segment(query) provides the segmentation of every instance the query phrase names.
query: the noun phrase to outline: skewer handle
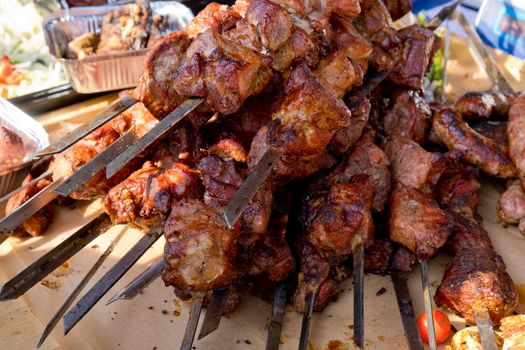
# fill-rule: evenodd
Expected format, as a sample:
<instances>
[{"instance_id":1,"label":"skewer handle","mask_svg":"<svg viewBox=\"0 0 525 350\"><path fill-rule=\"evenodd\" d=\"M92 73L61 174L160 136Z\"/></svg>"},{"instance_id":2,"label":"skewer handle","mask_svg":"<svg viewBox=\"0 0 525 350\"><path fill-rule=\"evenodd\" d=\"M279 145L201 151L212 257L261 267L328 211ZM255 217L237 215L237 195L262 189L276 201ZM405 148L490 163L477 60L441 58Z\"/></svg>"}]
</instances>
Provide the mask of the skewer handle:
<instances>
[{"instance_id":1,"label":"skewer handle","mask_svg":"<svg viewBox=\"0 0 525 350\"><path fill-rule=\"evenodd\" d=\"M429 346L431 350L436 350L437 348L436 337L435 332L432 301L430 291L430 285L428 275L428 266L426 260L420 260L420 266L421 278L423 290L423 295L424 299L427 322L428 335L429 339Z\"/></svg>"},{"instance_id":2,"label":"skewer handle","mask_svg":"<svg viewBox=\"0 0 525 350\"><path fill-rule=\"evenodd\" d=\"M180 350L191 350L192 348L194 338L202 309L202 305L204 297L204 293L199 292L194 295L190 312L190 316L188 321L183 339L183 341L181 345Z\"/></svg>"},{"instance_id":3,"label":"skewer handle","mask_svg":"<svg viewBox=\"0 0 525 350\"><path fill-rule=\"evenodd\" d=\"M354 253L353 258L353 277L354 299L354 342L360 349L364 349L364 245L361 243Z\"/></svg>"},{"instance_id":4,"label":"skewer handle","mask_svg":"<svg viewBox=\"0 0 525 350\"><path fill-rule=\"evenodd\" d=\"M310 328L312 314L317 294L317 291L311 292L308 296L305 313L304 313L302 322L301 331L298 350L308 350L308 344Z\"/></svg>"}]
</instances>

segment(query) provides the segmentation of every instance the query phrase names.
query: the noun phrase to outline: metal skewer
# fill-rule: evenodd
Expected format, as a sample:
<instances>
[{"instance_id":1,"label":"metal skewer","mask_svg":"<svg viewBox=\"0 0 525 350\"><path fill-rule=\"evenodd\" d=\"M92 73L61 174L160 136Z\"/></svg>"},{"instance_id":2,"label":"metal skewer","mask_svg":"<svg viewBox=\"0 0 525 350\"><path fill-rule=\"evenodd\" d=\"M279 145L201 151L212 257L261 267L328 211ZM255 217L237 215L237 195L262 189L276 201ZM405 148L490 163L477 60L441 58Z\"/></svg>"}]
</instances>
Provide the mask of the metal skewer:
<instances>
[{"instance_id":1,"label":"metal skewer","mask_svg":"<svg viewBox=\"0 0 525 350\"><path fill-rule=\"evenodd\" d=\"M49 146L34 156L38 158L62 152L81 139L114 118L118 115L138 102L138 101L126 95L125 97L121 98L116 101L99 115L70 132L54 144Z\"/></svg>"},{"instance_id":2,"label":"metal skewer","mask_svg":"<svg viewBox=\"0 0 525 350\"><path fill-rule=\"evenodd\" d=\"M364 349L364 246L362 242L357 248L353 256L353 277L354 299L354 342L360 349Z\"/></svg>"},{"instance_id":3,"label":"metal skewer","mask_svg":"<svg viewBox=\"0 0 525 350\"><path fill-rule=\"evenodd\" d=\"M175 109L157 124L136 142L132 144L129 148L112 161L106 168L106 177L110 178L126 165L131 160L155 141L171 130L175 125L196 108L204 101L204 98L196 98L192 99L189 99L184 102Z\"/></svg>"},{"instance_id":4,"label":"metal skewer","mask_svg":"<svg viewBox=\"0 0 525 350\"><path fill-rule=\"evenodd\" d=\"M228 294L228 287L224 288L218 289L213 290L212 295L210 302L207 307L205 317L201 326L200 332L198 338L199 340L203 338L218 329L223 312L226 302Z\"/></svg>"},{"instance_id":5,"label":"metal skewer","mask_svg":"<svg viewBox=\"0 0 525 350\"><path fill-rule=\"evenodd\" d=\"M498 350L498 347L490 315L487 309L484 307L477 310L474 314L475 319L477 327L479 332L481 343L483 350Z\"/></svg>"},{"instance_id":6,"label":"metal skewer","mask_svg":"<svg viewBox=\"0 0 525 350\"><path fill-rule=\"evenodd\" d=\"M312 314L317 294L317 290L310 293L306 302L306 306L302 321L301 332L298 350L308 350L308 344L310 328Z\"/></svg>"},{"instance_id":7,"label":"metal skewer","mask_svg":"<svg viewBox=\"0 0 525 350\"><path fill-rule=\"evenodd\" d=\"M404 329L405 336L410 350L423 350L424 348L418 329L412 302L407 283L407 278L397 271L391 271L391 278L393 283L397 301Z\"/></svg>"},{"instance_id":8,"label":"metal skewer","mask_svg":"<svg viewBox=\"0 0 525 350\"><path fill-rule=\"evenodd\" d=\"M12 300L20 296L40 281L97 237L111 227L111 221L106 214L102 214L77 231L72 235L53 249L37 260L5 284L0 291L0 301Z\"/></svg>"},{"instance_id":9,"label":"metal skewer","mask_svg":"<svg viewBox=\"0 0 525 350\"><path fill-rule=\"evenodd\" d=\"M41 180L49 177L52 176L53 172L49 171L42 174L36 178L24 185L12 191L0 198L0 203L6 201L21 191L31 186L35 185Z\"/></svg>"},{"instance_id":10,"label":"metal skewer","mask_svg":"<svg viewBox=\"0 0 525 350\"><path fill-rule=\"evenodd\" d=\"M436 337L435 332L433 312L432 300L430 292L430 285L428 275L428 266L426 260L420 260L419 263L420 267L421 279L423 291L423 297L424 299L426 316L429 341L429 346L431 350L436 350L437 348Z\"/></svg>"},{"instance_id":11,"label":"metal skewer","mask_svg":"<svg viewBox=\"0 0 525 350\"><path fill-rule=\"evenodd\" d=\"M68 178L65 180L57 187L52 191L64 196L68 196L79 188L100 171L112 160L132 145L135 140L135 137L132 131L128 131L105 149L99 154L84 165Z\"/></svg>"},{"instance_id":12,"label":"metal skewer","mask_svg":"<svg viewBox=\"0 0 525 350\"><path fill-rule=\"evenodd\" d=\"M202 309L202 305L204 297L204 292L198 292L193 295L191 310L190 309L190 315L186 327L185 332L182 343L180 349L183 350L192 350L192 347L194 338Z\"/></svg>"},{"instance_id":13,"label":"metal skewer","mask_svg":"<svg viewBox=\"0 0 525 350\"><path fill-rule=\"evenodd\" d=\"M77 303L64 317L64 333L67 334L92 308L109 290L154 243L159 239L163 232L163 223L159 222L124 255Z\"/></svg>"},{"instance_id":14,"label":"metal skewer","mask_svg":"<svg viewBox=\"0 0 525 350\"><path fill-rule=\"evenodd\" d=\"M165 262L162 257L158 262L150 266L138 276L124 288L107 301L105 305L108 305L118 300L131 300L139 294L155 280L160 277L163 270L165 266Z\"/></svg>"},{"instance_id":15,"label":"metal skewer","mask_svg":"<svg viewBox=\"0 0 525 350\"><path fill-rule=\"evenodd\" d=\"M55 314L49 322L44 330L42 335L37 345L37 350L42 345L61 318L65 313L69 307L73 302L100 267L113 250L116 244L119 242L123 235L124 231L121 231L110 244L101 256L97 260L91 268L73 291Z\"/></svg>"},{"instance_id":16,"label":"metal skewer","mask_svg":"<svg viewBox=\"0 0 525 350\"><path fill-rule=\"evenodd\" d=\"M283 282L275 288L274 296L272 306L270 321L268 331L266 346L265 350L278 350L280 345L280 341L285 312L287 292L287 283Z\"/></svg>"}]
</instances>

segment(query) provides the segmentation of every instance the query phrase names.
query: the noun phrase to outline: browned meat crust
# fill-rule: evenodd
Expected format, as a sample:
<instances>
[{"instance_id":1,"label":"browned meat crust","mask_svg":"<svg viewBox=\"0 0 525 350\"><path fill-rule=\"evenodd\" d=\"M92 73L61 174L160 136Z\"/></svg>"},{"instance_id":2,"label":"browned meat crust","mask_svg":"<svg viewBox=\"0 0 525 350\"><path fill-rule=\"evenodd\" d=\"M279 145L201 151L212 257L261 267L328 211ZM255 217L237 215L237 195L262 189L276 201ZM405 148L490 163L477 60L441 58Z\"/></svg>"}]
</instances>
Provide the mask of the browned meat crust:
<instances>
[{"instance_id":1,"label":"browned meat crust","mask_svg":"<svg viewBox=\"0 0 525 350\"><path fill-rule=\"evenodd\" d=\"M522 182L522 187L525 183L525 95L521 94L514 102L509 112L508 132L510 155L517 169L517 174Z\"/></svg>"},{"instance_id":2,"label":"browned meat crust","mask_svg":"<svg viewBox=\"0 0 525 350\"><path fill-rule=\"evenodd\" d=\"M458 98L455 105L457 112L461 115L463 119L468 121L475 120L486 120L492 118L503 118L507 117L510 108L517 94L511 94L493 91L475 91L473 92L468 92Z\"/></svg>"},{"instance_id":3,"label":"browned meat crust","mask_svg":"<svg viewBox=\"0 0 525 350\"><path fill-rule=\"evenodd\" d=\"M432 127L440 141L450 150L458 151L463 153L463 159L474 165L478 166L481 170L490 175L502 178L510 178L516 176L516 169L509 156L508 149L492 140L481 135L467 125L452 108L444 108L434 114ZM510 132L509 134L509 143L510 141ZM511 144L511 153L512 151L512 142ZM511 127L509 122L509 128Z\"/></svg>"},{"instance_id":4,"label":"browned meat crust","mask_svg":"<svg viewBox=\"0 0 525 350\"><path fill-rule=\"evenodd\" d=\"M449 261L445 271L443 279L435 294L434 299L437 305L454 312L464 318L469 322L475 323L474 313L481 308L487 309L494 324L498 324L502 318L511 314L518 305L518 295L512 280L505 270L505 265L501 257L491 250L481 250L477 248L465 249Z\"/></svg>"}]
</instances>

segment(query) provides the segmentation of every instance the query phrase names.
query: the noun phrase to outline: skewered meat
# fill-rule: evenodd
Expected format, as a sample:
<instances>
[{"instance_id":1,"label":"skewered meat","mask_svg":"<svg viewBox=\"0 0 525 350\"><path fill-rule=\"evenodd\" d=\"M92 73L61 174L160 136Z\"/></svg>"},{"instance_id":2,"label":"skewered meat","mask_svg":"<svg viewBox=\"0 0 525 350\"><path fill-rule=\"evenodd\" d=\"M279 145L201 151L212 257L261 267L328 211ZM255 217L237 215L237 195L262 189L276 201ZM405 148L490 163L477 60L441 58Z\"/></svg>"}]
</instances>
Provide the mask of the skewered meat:
<instances>
[{"instance_id":1,"label":"skewered meat","mask_svg":"<svg viewBox=\"0 0 525 350\"><path fill-rule=\"evenodd\" d=\"M517 224L521 233L525 235L525 192L519 180L516 180L510 183L506 191L502 194L497 203L497 213L499 218L504 222L510 224Z\"/></svg>"},{"instance_id":2,"label":"skewered meat","mask_svg":"<svg viewBox=\"0 0 525 350\"><path fill-rule=\"evenodd\" d=\"M140 226L150 227L160 214L167 214L172 205L178 200L196 198L201 194L199 174L185 165L173 162L167 169L162 169L146 162L144 167L131 174L128 178L111 189L105 199L104 208L114 223L127 223L132 222Z\"/></svg>"},{"instance_id":3,"label":"skewered meat","mask_svg":"<svg viewBox=\"0 0 525 350\"><path fill-rule=\"evenodd\" d=\"M289 156L283 156L277 161L272 170L272 176L276 182L289 181L293 179L301 179L312 175L322 169L330 168L336 164L335 159L326 151L317 156L309 157L301 157L299 158L293 155ZM248 158L248 166L250 170L256 165L268 149L267 138L267 127L262 127L253 139Z\"/></svg>"},{"instance_id":4,"label":"skewered meat","mask_svg":"<svg viewBox=\"0 0 525 350\"><path fill-rule=\"evenodd\" d=\"M293 307L299 312L305 312L306 301L311 293L317 293L314 305L314 311L320 311L326 306L330 299L339 293L341 283L348 277L349 271L348 267L343 264L330 264L313 246L302 240L297 243L297 253L300 261L298 279L298 285L293 298Z\"/></svg>"},{"instance_id":5,"label":"skewered meat","mask_svg":"<svg viewBox=\"0 0 525 350\"><path fill-rule=\"evenodd\" d=\"M389 265L391 256L393 252L393 245L390 240L382 239L378 239L373 242L365 251L364 263L364 267L365 271L375 273L383 274L388 272Z\"/></svg>"},{"instance_id":6,"label":"skewered meat","mask_svg":"<svg viewBox=\"0 0 525 350\"><path fill-rule=\"evenodd\" d=\"M398 182L394 184L390 199L389 226L389 235L392 240L403 245L420 259L427 259L434 255L439 248L444 245L453 228L454 223L450 214L440 208L436 202L430 197L424 194L415 188Z\"/></svg>"},{"instance_id":7,"label":"skewered meat","mask_svg":"<svg viewBox=\"0 0 525 350\"><path fill-rule=\"evenodd\" d=\"M391 268L395 270L406 272L410 272L412 270L412 266L417 263L417 257L411 252L403 246L397 246L391 259Z\"/></svg>"},{"instance_id":8,"label":"skewered meat","mask_svg":"<svg viewBox=\"0 0 525 350\"><path fill-rule=\"evenodd\" d=\"M343 154L347 153L351 146L355 144L361 136L368 122L371 106L370 101L363 96L353 95L346 100L346 104L351 107L351 112L350 127L343 128L336 132L329 145L330 151L336 154Z\"/></svg>"},{"instance_id":9,"label":"skewered meat","mask_svg":"<svg viewBox=\"0 0 525 350\"><path fill-rule=\"evenodd\" d=\"M419 144L423 144L432 119L432 114L428 103L425 99L419 92L411 90L398 90L392 98L392 107L385 115L383 120L385 136L397 136L413 140Z\"/></svg>"},{"instance_id":10,"label":"skewered meat","mask_svg":"<svg viewBox=\"0 0 525 350\"><path fill-rule=\"evenodd\" d=\"M391 74L389 75L388 80L398 85L415 90L421 90L423 87L423 78L431 64L433 55L439 46L435 47L439 41L434 33L430 30L418 25L412 25L398 31L397 34L403 42L401 57L395 66Z\"/></svg>"},{"instance_id":11,"label":"skewered meat","mask_svg":"<svg viewBox=\"0 0 525 350\"><path fill-rule=\"evenodd\" d=\"M391 16L393 21L395 21L402 17L406 14L410 12L412 9L412 1L410 0L383 0Z\"/></svg>"},{"instance_id":12,"label":"skewered meat","mask_svg":"<svg viewBox=\"0 0 525 350\"><path fill-rule=\"evenodd\" d=\"M477 207L477 193L481 187L479 169L471 165L467 164L461 162L455 166L448 167L443 174L435 190L435 197L442 207L456 213L469 218L475 218Z\"/></svg>"},{"instance_id":13,"label":"skewered meat","mask_svg":"<svg viewBox=\"0 0 525 350\"><path fill-rule=\"evenodd\" d=\"M269 58L228 39L211 28L197 36L187 49L180 64L174 72L173 79L175 90L182 96L188 97L195 96L206 97L208 105L222 114L230 114L238 111L245 99L250 96L261 92L269 81L271 77L270 62Z\"/></svg>"},{"instance_id":14,"label":"skewered meat","mask_svg":"<svg viewBox=\"0 0 525 350\"><path fill-rule=\"evenodd\" d=\"M145 48L148 42L148 38L152 23L151 12L151 8L148 1L139 1L133 4L128 4L108 14L103 18L101 26L102 30L100 36L100 42L96 51L97 54L111 53L115 51L123 51L133 49L138 49Z\"/></svg>"},{"instance_id":15,"label":"skewered meat","mask_svg":"<svg viewBox=\"0 0 525 350\"><path fill-rule=\"evenodd\" d=\"M353 253L357 246L362 244L369 247L373 239L374 226L372 216L370 211L375 190L373 180L367 175L354 175L349 182L341 182L331 186L322 205L316 208L315 213L309 213L312 217L308 226L307 238L309 243L320 250L324 256L328 256L336 258L346 256Z\"/></svg>"},{"instance_id":16,"label":"skewered meat","mask_svg":"<svg viewBox=\"0 0 525 350\"><path fill-rule=\"evenodd\" d=\"M194 38L211 28L219 33L223 33L228 30L234 28L236 23L241 19L241 15L229 6L213 2L211 2L190 21L183 30L189 37Z\"/></svg>"},{"instance_id":17,"label":"skewered meat","mask_svg":"<svg viewBox=\"0 0 525 350\"><path fill-rule=\"evenodd\" d=\"M364 73L361 67L351 59L350 54L347 50L342 50L340 51L332 52L328 57L324 58L320 61L317 69L313 72L316 76L321 84L334 96L338 98L343 98L347 91L356 86L362 85L364 76Z\"/></svg>"},{"instance_id":18,"label":"skewered meat","mask_svg":"<svg viewBox=\"0 0 525 350\"><path fill-rule=\"evenodd\" d=\"M508 155L508 149L501 145L479 134L466 124L452 108L444 108L434 114L432 128L441 142L446 145L448 149L458 151L463 153L463 158L471 164L479 166L481 170L490 175L502 178L510 178L516 176L516 170L511 160ZM509 132L509 141L512 149L511 137ZM509 128L511 127L509 122Z\"/></svg>"},{"instance_id":19,"label":"skewered meat","mask_svg":"<svg viewBox=\"0 0 525 350\"><path fill-rule=\"evenodd\" d=\"M508 148L507 121L498 121L486 120L488 121L469 122L469 126L471 126L475 131L484 136L495 141L497 143Z\"/></svg>"},{"instance_id":20,"label":"skewered meat","mask_svg":"<svg viewBox=\"0 0 525 350\"><path fill-rule=\"evenodd\" d=\"M501 257L491 250L481 250L477 247L463 250L448 262L443 279L435 294L434 299L437 305L454 312L464 318L469 322L475 323L474 313L481 309L487 309L494 324L498 324L500 319L511 314L518 305L518 295L512 280L505 270L505 265Z\"/></svg>"},{"instance_id":21,"label":"skewered meat","mask_svg":"<svg viewBox=\"0 0 525 350\"><path fill-rule=\"evenodd\" d=\"M431 193L441 177L448 165L449 161L447 157L441 154L428 152L415 142L408 139L397 137L390 137L385 140L383 147L386 155L390 161L393 179L404 184L415 188L425 193Z\"/></svg>"},{"instance_id":22,"label":"skewered meat","mask_svg":"<svg viewBox=\"0 0 525 350\"><path fill-rule=\"evenodd\" d=\"M174 81L173 72L179 65L185 52L190 44L188 37L184 32L175 32L168 35L156 43L148 52L144 68L138 83L135 94L137 99L142 102L157 118L162 118L183 102L183 98L177 92L174 87Z\"/></svg>"},{"instance_id":23,"label":"skewered meat","mask_svg":"<svg viewBox=\"0 0 525 350\"><path fill-rule=\"evenodd\" d=\"M372 58L373 50L373 46L356 28L350 19L334 15L330 20L332 33L332 40L335 47L340 50L346 50L350 57L361 66L362 70L367 71L369 62Z\"/></svg>"},{"instance_id":24,"label":"skewered meat","mask_svg":"<svg viewBox=\"0 0 525 350\"><path fill-rule=\"evenodd\" d=\"M236 244L240 233L240 225L236 225L229 230L222 216L222 208L207 206L199 200L182 200L173 206L170 215L165 224L164 232L166 240L165 255L166 266L161 276L165 282L179 290L186 291L205 291L230 285L236 277L235 261L237 254Z\"/></svg>"},{"instance_id":25,"label":"skewered meat","mask_svg":"<svg viewBox=\"0 0 525 350\"><path fill-rule=\"evenodd\" d=\"M26 233L32 236L38 236L46 231L52 220L52 205L49 204L45 206L32 216L23 222L20 226L15 229L15 232L22 233ZM22 190L17 193L7 201L5 212L8 215L52 182L46 179L42 179L37 183ZM22 186L27 184L33 180L32 174L28 174L22 183Z\"/></svg>"},{"instance_id":26,"label":"skewered meat","mask_svg":"<svg viewBox=\"0 0 525 350\"><path fill-rule=\"evenodd\" d=\"M515 94L511 94L493 91L477 91L473 92L468 92L458 98L455 105L457 111L465 121L478 120L486 120L492 118L503 118L507 117L510 108L513 102L516 97Z\"/></svg>"},{"instance_id":27,"label":"skewered meat","mask_svg":"<svg viewBox=\"0 0 525 350\"><path fill-rule=\"evenodd\" d=\"M292 154L300 156L310 156L319 155L326 147L335 133L342 128L348 127L351 113L341 100L330 94L306 67L301 67L294 70L290 76L287 91L278 109L272 116L273 121L269 125L267 137L269 145L285 154Z\"/></svg>"},{"instance_id":28,"label":"skewered meat","mask_svg":"<svg viewBox=\"0 0 525 350\"><path fill-rule=\"evenodd\" d=\"M374 183L375 191L373 199L373 209L377 212L382 212L389 197L391 186L391 179L390 164L387 157L380 148L373 143L372 136L368 135L363 135L354 148L345 158L333 172L328 176L327 180L331 184L343 181L349 181L354 175L361 174L369 175Z\"/></svg>"},{"instance_id":29,"label":"skewered meat","mask_svg":"<svg viewBox=\"0 0 525 350\"><path fill-rule=\"evenodd\" d=\"M460 214L452 213L455 223L452 233L448 239L446 246L448 250L455 254L461 253L462 249L467 249L492 250L493 248L488 234L480 224L467 217L465 217Z\"/></svg>"},{"instance_id":30,"label":"skewered meat","mask_svg":"<svg viewBox=\"0 0 525 350\"><path fill-rule=\"evenodd\" d=\"M517 169L517 174L522 183L522 187L525 183L525 95L523 94L516 98L509 112L508 131L508 135L510 152L510 156Z\"/></svg>"}]
</instances>

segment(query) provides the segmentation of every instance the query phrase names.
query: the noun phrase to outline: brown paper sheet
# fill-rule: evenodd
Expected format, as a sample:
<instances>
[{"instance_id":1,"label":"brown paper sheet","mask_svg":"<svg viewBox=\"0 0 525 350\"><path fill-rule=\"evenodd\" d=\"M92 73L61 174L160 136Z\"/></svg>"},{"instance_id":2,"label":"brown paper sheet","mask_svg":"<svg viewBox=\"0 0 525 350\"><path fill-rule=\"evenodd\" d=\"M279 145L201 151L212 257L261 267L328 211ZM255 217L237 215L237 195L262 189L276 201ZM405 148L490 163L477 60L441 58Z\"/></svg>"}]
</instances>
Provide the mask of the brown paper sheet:
<instances>
[{"instance_id":1,"label":"brown paper sheet","mask_svg":"<svg viewBox=\"0 0 525 350\"><path fill-rule=\"evenodd\" d=\"M44 349L177 349L180 345L190 305L176 299L170 288L165 288L160 280L155 281L144 293L131 301L119 301L105 307L104 302L162 255L163 242L162 238L94 308L74 329L66 338L62 334L62 324L58 325L46 343ZM29 349L36 344L45 325L57 309L110 242L123 229L127 230L125 236L85 290L93 285L127 250L142 235L139 231L121 226L116 226L89 245L46 279L44 284L39 284L18 300L0 304L0 349ZM0 284L4 282L71 234L79 227L97 214L98 203L88 205L76 204L74 208L60 208L50 229L44 237L24 239L12 238L0 247ZM376 275L365 275L365 336L367 349L407 349L406 342L390 278ZM245 296L239 309L222 319L219 330L200 341L195 342L195 349L264 349L270 305L254 297ZM500 190L489 180L484 183L480 196L479 213L484 217L484 225L490 234L496 249L502 256L515 283L525 293L525 241L515 227L504 228L496 219L495 204ZM331 303L324 311L313 315L310 341L311 349L329 349L334 350L353 349L353 323L351 280L347 280L337 302ZM448 76L447 94L455 97L466 91L491 87L485 74L481 72L462 39L455 38L452 42ZM100 99L91 104L69 107L65 113L56 112L40 118L55 137L62 128L82 121L89 115L106 106L109 99ZM286 314L282 336L282 349L297 349L301 315L289 308ZM498 59L516 89L525 71L523 63L497 52ZM417 315L424 311L418 269L411 274L409 285ZM444 253L430 262L430 278L434 291L441 280L443 269L449 257ZM451 314L451 319L458 330L464 326L462 320ZM375 293L384 287L387 292L379 296Z\"/></svg>"}]
</instances>

